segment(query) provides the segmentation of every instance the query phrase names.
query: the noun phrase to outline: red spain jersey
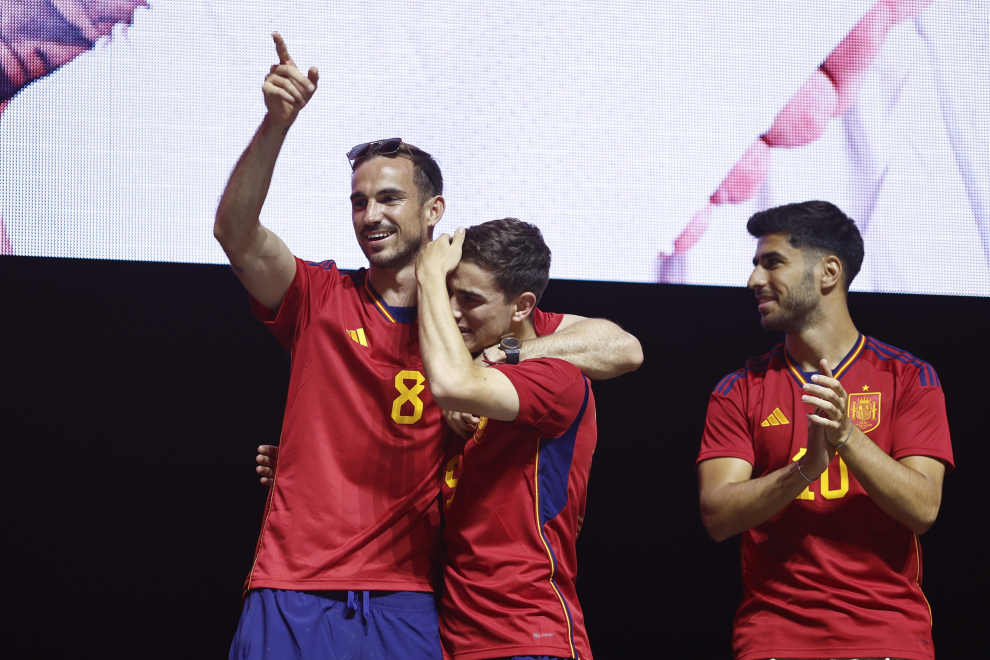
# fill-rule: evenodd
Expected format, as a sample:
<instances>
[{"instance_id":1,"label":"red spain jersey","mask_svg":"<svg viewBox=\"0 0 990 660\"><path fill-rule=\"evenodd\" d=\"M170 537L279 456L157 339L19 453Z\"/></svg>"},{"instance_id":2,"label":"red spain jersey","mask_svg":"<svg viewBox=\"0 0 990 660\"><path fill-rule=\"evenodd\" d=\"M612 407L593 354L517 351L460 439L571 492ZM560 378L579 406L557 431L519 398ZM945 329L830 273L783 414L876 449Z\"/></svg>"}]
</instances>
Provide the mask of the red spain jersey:
<instances>
[{"instance_id":1,"label":"red spain jersey","mask_svg":"<svg viewBox=\"0 0 990 660\"><path fill-rule=\"evenodd\" d=\"M843 461L840 450L824 474L775 517L743 533L741 544L744 595L734 623L733 643L736 660L752 660L774 657L801 658L890 656L912 660L930 660L934 655L931 633L931 611L922 591L921 547L917 535L879 509ZM711 395L698 462L719 457L738 457L752 464L755 479L797 460L806 452L808 423L805 414L813 409L801 401L802 387L813 374L803 373L781 344L764 356L748 361L746 367L725 377ZM930 365L901 350L861 335L853 349L833 371L849 395L848 412L854 424L894 460L916 455L941 459L952 469L953 459L943 395L938 377Z\"/></svg>"},{"instance_id":2,"label":"red spain jersey","mask_svg":"<svg viewBox=\"0 0 990 660\"><path fill-rule=\"evenodd\" d=\"M445 458L440 492L444 519L444 591L441 607L441 632L445 657L467 660L526 655L592 659L575 585L577 563L575 542L584 518L588 478L597 438L594 399L589 382L575 366L556 359L536 359L495 367L509 378L520 397L520 413L514 423L483 419L472 439L453 436Z\"/></svg>"},{"instance_id":3,"label":"red spain jersey","mask_svg":"<svg viewBox=\"0 0 990 660\"><path fill-rule=\"evenodd\" d=\"M333 261L309 263L296 259L296 274L276 314L252 299L252 310L291 353L291 373L275 483L271 486L254 561L244 589L432 591L440 539L437 473L442 463L444 421L427 388L419 349L415 307L390 307L373 288L364 269L351 273L339 271ZM533 313L538 332L554 332L561 316Z\"/></svg>"}]
</instances>

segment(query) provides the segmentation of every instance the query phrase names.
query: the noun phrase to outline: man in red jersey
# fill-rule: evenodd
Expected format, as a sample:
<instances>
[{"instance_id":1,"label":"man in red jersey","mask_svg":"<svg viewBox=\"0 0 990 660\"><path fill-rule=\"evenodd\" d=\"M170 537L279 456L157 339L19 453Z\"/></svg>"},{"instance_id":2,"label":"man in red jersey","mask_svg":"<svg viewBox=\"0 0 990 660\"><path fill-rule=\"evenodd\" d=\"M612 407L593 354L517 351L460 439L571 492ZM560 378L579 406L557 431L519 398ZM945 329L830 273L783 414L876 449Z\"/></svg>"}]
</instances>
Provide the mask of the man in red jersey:
<instances>
[{"instance_id":1,"label":"man in red jersey","mask_svg":"<svg viewBox=\"0 0 990 660\"><path fill-rule=\"evenodd\" d=\"M275 234L260 224L259 217L285 135L315 92L319 77L314 67L305 76L297 69L279 35L275 36L280 63L272 67L263 88L268 114L234 169L217 211L214 233L251 296L254 313L292 353L292 370L281 441L280 472L270 491L254 561L246 582L244 609L229 655L233 658L278 657L440 657L432 576L439 549L438 474L442 459L442 417L426 386L417 333L415 261L445 210L440 169L430 155L396 138L356 146L348 155L352 162L351 199L355 234L372 268L343 274L332 261L308 263L296 258ZM536 321L537 334L560 333L528 342L529 353L559 355L603 377L636 367L640 358L637 341L609 322L540 314Z\"/></svg>"},{"instance_id":2,"label":"man in red jersey","mask_svg":"<svg viewBox=\"0 0 990 660\"><path fill-rule=\"evenodd\" d=\"M532 315L549 278L550 253L537 227L514 219L503 219L456 231L452 240L446 234L426 247L416 270L420 308L419 334L424 366L434 399L446 409L471 411L481 418L472 438L454 437L446 453L441 485L441 510L445 519L441 629L445 656L459 660L478 660L521 656L592 657L575 588L577 566L575 542L583 520L591 461L597 439L594 400L587 378L573 364L557 359L514 360L514 345L537 337ZM471 355L500 340L510 355L509 362L487 368L475 365Z\"/></svg>"},{"instance_id":3,"label":"man in red jersey","mask_svg":"<svg viewBox=\"0 0 990 660\"><path fill-rule=\"evenodd\" d=\"M921 589L921 554L918 536L931 527L939 509L943 476L953 460L942 390L933 367L905 352L859 333L847 309L848 288L863 260L863 242L854 222L831 203L815 201L772 208L750 217L747 230L759 239L749 286L756 294L764 329L786 332L785 342L722 380L711 395L697 468L702 518L709 533L717 542L742 532L743 599L735 618L733 643L736 660L778 658L895 658L921 660L934 659L930 609Z\"/></svg>"}]
</instances>

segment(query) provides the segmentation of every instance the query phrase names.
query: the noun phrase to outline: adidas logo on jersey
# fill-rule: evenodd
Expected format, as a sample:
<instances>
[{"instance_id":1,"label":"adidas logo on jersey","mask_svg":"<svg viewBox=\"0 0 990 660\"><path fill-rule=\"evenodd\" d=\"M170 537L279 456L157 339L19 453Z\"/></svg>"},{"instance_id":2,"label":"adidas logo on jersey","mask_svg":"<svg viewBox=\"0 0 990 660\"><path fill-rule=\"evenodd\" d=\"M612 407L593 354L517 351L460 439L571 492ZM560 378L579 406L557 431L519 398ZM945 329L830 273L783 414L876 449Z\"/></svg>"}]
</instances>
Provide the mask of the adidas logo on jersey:
<instances>
[{"instance_id":1,"label":"adidas logo on jersey","mask_svg":"<svg viewBox=\"0 0 990 660\"><path fill-rule=\"evenodd\" d=\"M789 420L784 415L779 408L775 408L761 424L762 427L785 425L790 424Z\"/></svg>"},{"instance_id":2,"label":"adidas logo on jersey","mask_svg":"<svg viewBox=\"0 0 990 660\"><path fill-rule=\"evenodd\" d=\"M355 330L345 330L350 338L362 346L367 347L368 345L365 333L363 328L359 328Z\"/></svg>"}]
</instances>

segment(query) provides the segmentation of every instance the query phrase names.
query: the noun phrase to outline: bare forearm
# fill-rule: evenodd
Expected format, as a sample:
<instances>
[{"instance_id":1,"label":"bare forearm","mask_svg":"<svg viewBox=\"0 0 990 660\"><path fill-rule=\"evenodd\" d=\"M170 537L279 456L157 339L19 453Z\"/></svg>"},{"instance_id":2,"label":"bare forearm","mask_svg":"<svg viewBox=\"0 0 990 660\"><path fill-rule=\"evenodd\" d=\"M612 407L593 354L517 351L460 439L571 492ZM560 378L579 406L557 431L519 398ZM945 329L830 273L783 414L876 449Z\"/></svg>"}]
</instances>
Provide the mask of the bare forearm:
<instances>
[{"instance_id":1,"label":"bare forearm","mask_svg":"<svg viewBox=\"0 0 990 660\"><path fill-rule=\"evenodd\" d=\"M928 530L934 522L940 506L941 492L941 479L926 475L894 459L883 451L864 434L854 427L848 441L840 450L842 458L850 470L880 509L916 533L921 534Z\"/></svg>"},{"instance_id":2,"label":"bare forearm","mask_svg":"<svg viewBox=\"0 0 990 660\"><path fill-rule=\"evenodd\" d=\"M233 262L237 255L250 250L253 245L262 246L265 238L257 236L261 230L259 217L270 186L276 162L287 131L288 126L277 126L266 117L238 161L229 179L217 210L214 228L215 236Z\"/></svg>"},{"instance_id":3,"label":"bare forearm","mask_svg":"<svg viewBox=\"0 0 990 660\"><path fill-rule=\"evenodd\" d=\"M423 362L432 395L441 407L453 410L463 409L455 399L456 395L465 395L465 374L475 367L451 312L450 300L447 293L445 279L439 275L417 272L418 288L419 339Z\"/></svg>"},{"instance_id":4,"label":"bare forearm","mask_svg":"<svg viewBox=\"0 0 990 660\"><path fill-rule=\"evenodd\" d=\"M701 513L705 528L714 540L721 541L764 523L794 501L810 482L797 471L798 463L794 462L776 471L759 478L724 484L701 490Z\"/></svg>"},{"instance_id":5,"label":"bare forearm","mask_svg":"<svg viewBox=\"0 0 990 660\"><path fill-rule=\"evenodd\" d=\"M569 362L577 367L588 377L595 380L609 379L637 369L642 364L643 356L639 341L614 323L603 319L585 319L561 329L556 333L523 342L520 353L521 360L546 357L556 358Z\"/></svg>"}]
</instances>

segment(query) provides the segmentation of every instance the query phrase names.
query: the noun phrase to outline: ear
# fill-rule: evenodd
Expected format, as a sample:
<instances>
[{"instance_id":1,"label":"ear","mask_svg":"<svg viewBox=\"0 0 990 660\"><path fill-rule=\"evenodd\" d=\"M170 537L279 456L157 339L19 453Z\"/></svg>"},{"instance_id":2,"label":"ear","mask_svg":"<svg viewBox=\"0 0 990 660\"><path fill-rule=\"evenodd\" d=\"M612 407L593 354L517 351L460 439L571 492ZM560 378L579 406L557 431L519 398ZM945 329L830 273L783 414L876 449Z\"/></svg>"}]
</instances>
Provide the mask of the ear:
<instances>
[{"instance_id":1,"label":"ear","mask_svg":"<svg viewBox=\"0 0 990 660\"><path fill-rule=\"evenodd\" d=\"M843 274L843 270L841 261L836 255L830 255L823 258L821 262L821 285L823 293L827 293L836 287L841 285Z\"/></svg>"},{"instance_id":2,"label":"ear","mask_svg":"<svg viewBox=\"0 0 990 660\"><path fill-rule=\"evenodd\" d=\"M524 292L517 297L513 303L514 308L512 315L512 321L517 323L522 321L529 317L536 305L536 296L531 292Z\"/></svg>"},{"instance_id":3,"label":"ear","mask_svg":"<svg viewBox=\"0 0 990 660\"><path fill-rule=\"evenodd\" d=\"M441 196L436 196L426 202L424 211L427 221L427 227L429 238L433 240L433 230L440 221L445 210L445 199Z\"/></svg>"}]
</instances>

